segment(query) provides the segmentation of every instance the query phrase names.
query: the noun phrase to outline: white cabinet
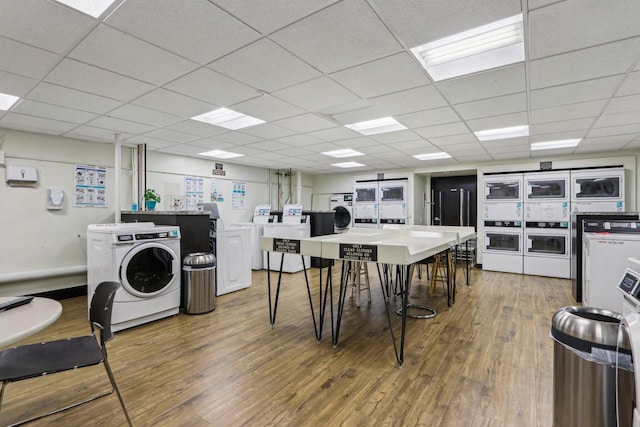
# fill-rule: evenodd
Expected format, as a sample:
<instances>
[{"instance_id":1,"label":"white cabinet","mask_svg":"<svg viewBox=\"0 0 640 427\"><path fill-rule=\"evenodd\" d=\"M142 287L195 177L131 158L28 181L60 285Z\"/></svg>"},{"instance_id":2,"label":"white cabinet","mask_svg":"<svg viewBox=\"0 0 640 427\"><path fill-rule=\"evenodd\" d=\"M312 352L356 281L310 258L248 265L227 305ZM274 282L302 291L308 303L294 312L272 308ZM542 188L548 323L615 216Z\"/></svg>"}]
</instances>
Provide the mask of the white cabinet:
<instances>
[{"instance_id":1,"label":"white cabinet","mask_svg":"<svg viewBox=\"0 0 640 427\"><path fill-rule=\"evenodd\" d=\"M228 229L217 230L216 235L217 275L216 295L221 295L249 287L252 279L251 268L251 231L249 228L237 227L233 227Z\"/></svg>"}]
</instances>

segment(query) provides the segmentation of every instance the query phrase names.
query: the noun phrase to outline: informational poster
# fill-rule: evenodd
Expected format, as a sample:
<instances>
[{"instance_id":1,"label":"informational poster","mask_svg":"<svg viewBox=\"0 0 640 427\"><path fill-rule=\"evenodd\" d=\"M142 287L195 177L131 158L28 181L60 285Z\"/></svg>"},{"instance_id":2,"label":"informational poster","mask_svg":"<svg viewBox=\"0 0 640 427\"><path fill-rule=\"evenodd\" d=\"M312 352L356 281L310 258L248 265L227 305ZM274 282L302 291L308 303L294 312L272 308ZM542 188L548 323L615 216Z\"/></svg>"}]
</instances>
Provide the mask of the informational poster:
<instances>
[{"instance_id":1,"label":"informational poster","mask_svg":"<svg viewBox=\"0 0 640 427\"><path fill-rule=\"evenodd\" d=\"M211 202L224 202L223 186L224 182L220 180L213 178L211 181Z\"/></svg>"},{"instance_id":2,"label":"informational poster","mask_svg":"<svg viewBox=\"0 0 640 427\"><path fill-rule=\"evenodd\" d=\"M246 182L236 181L232 181L232 209L246 209Z\"/></svg>"},{"instance_id":3,"label":"informational poster","mask_svg":"<svg viewBox=\"0 0 640 427\"><path fill-rule=\"evenodd\" d=\"M74 188L74 196L73 207L107 207L107 171L106 167L89 165L75 165Z\"/></svg>"},{"instance_id":4,"label":"informational poster","mask_svg":"<svg viewBox=\"0 0 640 427\"><path fill-rule=\"evenodd\" d=\"M198 203L204 203L204 177L186 176L185 179L185 208L188 210L196 210Z\"/></svg>"}]
</instances>

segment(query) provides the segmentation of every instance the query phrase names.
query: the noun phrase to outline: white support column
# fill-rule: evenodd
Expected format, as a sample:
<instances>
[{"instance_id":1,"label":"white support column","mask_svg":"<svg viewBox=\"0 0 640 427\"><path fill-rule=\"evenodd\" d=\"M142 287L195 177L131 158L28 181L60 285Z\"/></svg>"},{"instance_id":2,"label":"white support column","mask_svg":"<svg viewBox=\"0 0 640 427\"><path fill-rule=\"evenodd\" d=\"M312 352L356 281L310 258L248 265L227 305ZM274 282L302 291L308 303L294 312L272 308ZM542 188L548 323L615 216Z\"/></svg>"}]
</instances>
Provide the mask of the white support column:
<instances>
[{"instance_id":1,"label":"white support column","mask_svg":"<svg viewBox=\"0 0 640 427\"><path fill-rule=\"evenodd\" d=\"M116 132L115 137L115 184L114 199L115 219L115 223L120 223L121 221L120 196L121 192L120 186L121 184L121 134Z\"/></svg>"}]
</instances>

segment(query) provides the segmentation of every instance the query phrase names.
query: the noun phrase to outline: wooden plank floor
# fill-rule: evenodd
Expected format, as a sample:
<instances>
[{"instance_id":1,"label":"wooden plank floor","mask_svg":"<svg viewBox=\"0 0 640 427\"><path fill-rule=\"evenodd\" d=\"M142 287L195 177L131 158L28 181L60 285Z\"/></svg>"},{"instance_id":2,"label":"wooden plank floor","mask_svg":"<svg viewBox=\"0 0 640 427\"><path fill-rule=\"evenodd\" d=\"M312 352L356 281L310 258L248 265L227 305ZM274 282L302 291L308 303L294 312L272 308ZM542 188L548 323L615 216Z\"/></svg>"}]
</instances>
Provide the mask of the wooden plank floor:
<instances>
[{"instance_id":1,"label":"wooden plank floor","mask_svg":"<svg viewBox=\"0 0 640 427\"><path fill-rule=\"evenodd\" d=\"M200 316L182 314L117 333L109 348L110 361L135 426L431 426L551 426L552 413L552 376L553 346L549 334L551 315L560 307L573 304L568 280L472 270L472 286L459 285L455 306L447 308L440 285L428 302L438 310L437 318L426 320L408 319L404 366L397 368L388 328L381 291L375 269L370 267L373 302L360 308L347 299L338 349L331 346L329 322L327 318L322 342L316 344L302 273L284 275L276 327L269 326L265 271L253 273L253 287L217 298L216 311ZM5 425L35 411L45 411L97 390L109 389L102 366L11 384L6 389L0 425ZM116 395L111 396L38 422L32 425L79 426L115 426L126 425ZM88 331L85 296L63 301L63 317L52 326L21 343L34 342L82 334ZM426 278L413 280L412 300L423 303L426 298ZM311 269L312 284L317 287L317 269ZM393 315L394 326L398 332L400 316Z\"/></svg>"}]
</instances>

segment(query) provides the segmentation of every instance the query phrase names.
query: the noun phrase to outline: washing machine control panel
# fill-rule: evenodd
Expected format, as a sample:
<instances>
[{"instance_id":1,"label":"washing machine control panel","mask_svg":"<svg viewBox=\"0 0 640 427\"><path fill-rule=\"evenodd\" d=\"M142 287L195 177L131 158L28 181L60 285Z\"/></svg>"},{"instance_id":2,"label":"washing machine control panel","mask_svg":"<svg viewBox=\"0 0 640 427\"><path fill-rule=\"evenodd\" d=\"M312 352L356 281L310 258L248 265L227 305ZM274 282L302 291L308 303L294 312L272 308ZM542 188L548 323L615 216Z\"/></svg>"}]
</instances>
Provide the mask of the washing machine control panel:
<instances>
[{"instance_id":1,"label":"washing machine control panel","mask_svg":"<svg viewBox=\"0 0 640 427\"><path fill-rule=\"evenodd\" d=\"M631 300L636 306L640 306L640 273L637 272L630 268L627 268L624 273L618 285L619 291L623 293L626 299Z\"/></svg>"}]
</instances>

